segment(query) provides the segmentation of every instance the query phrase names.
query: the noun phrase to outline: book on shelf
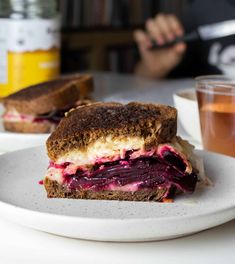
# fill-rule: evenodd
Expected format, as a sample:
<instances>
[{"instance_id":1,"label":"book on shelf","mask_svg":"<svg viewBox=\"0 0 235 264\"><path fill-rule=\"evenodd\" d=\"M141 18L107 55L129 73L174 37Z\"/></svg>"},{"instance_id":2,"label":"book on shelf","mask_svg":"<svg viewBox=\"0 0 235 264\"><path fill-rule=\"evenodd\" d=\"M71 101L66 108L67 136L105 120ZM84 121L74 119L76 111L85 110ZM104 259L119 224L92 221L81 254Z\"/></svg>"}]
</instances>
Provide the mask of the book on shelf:
<instances>
[{"instance_id":1,"label":"book on shelf","mask_svg":"<svg viewBox=\"0 0 235 264\"><path fill-rule=\"evenodd\" d=\"M99 69L94 70L103 70L108 71L125 73L129 73L133 72L134 68L138 58L138 53L136 47L131 46L127 45L117 46L108 47L105 53L104 59L106 63L105 64L105 68ZM70 72L90 70L90 53L89 49L76 49L72 50L62 50L62 73L66 73Z\"/></svg>"},{"instance_id":2,"label":"book on shelf","mask_svg":"<svg viewBox=\"0 0 235 264\"><path fill-rule=\"evenodd\" d=\"M68 0L59 0L59 8L62 15L62 28L97 27L130 27L144 24L145 20L150 17L155 15L158 9L159 1L155 0Z\"/></svg>"}]
</instances>

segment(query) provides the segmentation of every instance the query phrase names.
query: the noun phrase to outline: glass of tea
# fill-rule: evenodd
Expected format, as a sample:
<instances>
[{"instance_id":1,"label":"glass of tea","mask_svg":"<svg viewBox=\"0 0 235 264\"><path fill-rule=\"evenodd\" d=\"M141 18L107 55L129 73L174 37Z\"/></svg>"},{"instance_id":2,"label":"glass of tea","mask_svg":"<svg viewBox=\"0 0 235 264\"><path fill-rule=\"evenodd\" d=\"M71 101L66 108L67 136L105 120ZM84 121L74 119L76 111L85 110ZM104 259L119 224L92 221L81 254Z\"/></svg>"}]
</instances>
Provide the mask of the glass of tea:
<instances>
[{"instance_id":1,"label":"glass of tea","mask_svg":"<svg viewBox=\"0 0 235 264\"><path fill-rule=\"evenodd\" d=\"M235 157L235 79L221 75L212 75L210 76L201 76L196 78L196 90L199 110L201 130L203 145L204 148L210 151L216 152Z\"/></svg>"}]
</instances>

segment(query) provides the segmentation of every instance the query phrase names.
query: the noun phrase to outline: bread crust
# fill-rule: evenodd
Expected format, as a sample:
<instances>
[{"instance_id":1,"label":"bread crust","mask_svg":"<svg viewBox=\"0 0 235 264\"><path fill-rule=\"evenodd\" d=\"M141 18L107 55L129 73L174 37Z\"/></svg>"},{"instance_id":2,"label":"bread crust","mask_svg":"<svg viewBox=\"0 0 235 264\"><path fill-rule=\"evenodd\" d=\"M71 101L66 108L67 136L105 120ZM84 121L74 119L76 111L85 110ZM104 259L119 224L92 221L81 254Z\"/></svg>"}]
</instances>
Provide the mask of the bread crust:
<instances>
[{"instance_id":1,"label":"bread crust","mask_svg":"<svg viewBox=\"0 0 235 264\"><path fill-rule=\"evenodd\" d=\"M47 192L47 198L63 198L80 199L84 199L107 200L114 200L137 201L161 201L163 197L167 194L168 190L165 188L153 190L141 190L133 192L115 191L100 191L96 192L89 190L70 190L56 182L49 179L45 178L44 182L44 186Z\"/></svg>"},{"instance_id":2,"label":"bread crust","mask_svg":"<svg viewBox=\"0 0 235 264\"><path fill-rule=\"evenodd\" d=\"M95 103L80 107L68 113L67 117L63 118L57 128L46 141L49 158L55 161L60 157L69 152L78 149L84 149L90 144L101 138L105 139L106 136L118 137L122 136L127 137L140 137L144 139L146 149L147 149L159 143L169 142L176 135L177 125L177 112L175 108L169 106L157 104L146 104L134 102L124 105L117 103Z\"/></svg>"},{"instance_id":3,"label":"bread crust","mask_svg":"<svg viewBox=\"0 0 235 264\"><path fill-rule=\"evenodd\" d=\"M67 76L51 81L42 83L28 87L6 97L3 101L6 111L11 111L9 110L14 109L20 113L28 114L33 115L38 115L48 113L58 109L65 109L69 107L74 105L76 101L86 99L91 91L93 87L93 80L91 75L80 75L71 75Z\"/></svg>"},{"instance_id":4,"label":"bread crust","mask_svg":"<svg viewBox=\"0 0 235 264\"><path fill-rule=\"evenodd\" d=\"M65 75L60 78L65 80L69 79L73 79L77 80L78 84L79 92L79 100L81 100L92 99L91 94L94 89L94 80L92 75L88 74L68 74L70 75Z\"/></svg>"},{"instance_id":5,"label":"bread crust","mask_svg":"<svg viewBox=\"0 0 235 264\"><path fill-rule=\"evenodd\" d=\"M8 131L22 133L51 133L55 128L55 124L48 122L43 122L39 123L35 122L10 122L4 121L3 124L6 130Z\"/></svg>"}]
</instances>

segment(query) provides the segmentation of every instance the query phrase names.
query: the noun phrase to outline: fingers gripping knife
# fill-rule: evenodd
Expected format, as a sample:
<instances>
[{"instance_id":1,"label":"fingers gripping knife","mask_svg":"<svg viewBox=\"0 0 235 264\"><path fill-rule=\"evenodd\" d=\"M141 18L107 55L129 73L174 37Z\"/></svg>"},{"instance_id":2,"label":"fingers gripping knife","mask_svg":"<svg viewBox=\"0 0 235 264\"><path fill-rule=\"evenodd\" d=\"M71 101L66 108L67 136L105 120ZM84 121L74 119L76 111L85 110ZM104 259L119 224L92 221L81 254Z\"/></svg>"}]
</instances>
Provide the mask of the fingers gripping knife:
<instances>
[{"instance_id":1,"label":"fingers gripping knife","mask_svg":"<svg viewBox=\"0 0 235 264\"><path fill-rule=\"evenodd\" d=\"M200 39L204 41L210 40L211 39L215 39L228 36L233 35L235 34L235 20L230 20L226 21L220 22L217 23L199 26L197 29L182 36L177 38L170 42L168 42L162 45L158 45L155 40L152 40L152 45L149 49L153 49L164 48L169 47L177 43L182 42L186 42L186 43L194 41Z\"/></svg>"}]
</instances>

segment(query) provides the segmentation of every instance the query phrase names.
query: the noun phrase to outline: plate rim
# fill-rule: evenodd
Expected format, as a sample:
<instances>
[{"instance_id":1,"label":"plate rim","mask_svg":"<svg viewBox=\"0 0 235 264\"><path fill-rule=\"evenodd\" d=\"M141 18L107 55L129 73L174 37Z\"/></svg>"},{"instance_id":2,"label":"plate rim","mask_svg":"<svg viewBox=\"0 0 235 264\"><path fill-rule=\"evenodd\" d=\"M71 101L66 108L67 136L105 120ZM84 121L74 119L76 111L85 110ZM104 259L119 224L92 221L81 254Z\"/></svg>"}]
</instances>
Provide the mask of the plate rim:
<instances>
[{"instance_id":1,"label":"plate rim","mask_svg":"<svg viewBox=\"0 0 235 264\"><path fill-rule=\"evenodd\" d=\"M94 217L82 216L68 215L60 214L38 210L26 208L7 202L0 200L0 206L8 206L19 210L23 210L28 212L32 212L38 214L48 216L58 217L66 219L74 219L87 220L102 221L106 220L107 221L119 221L138 222L139 220L144 221L154 220L165 221L176 219L175 220L183 219L182 220L192 219L190 218L195 217L204 217L212 214L221 213L224 211L229 211L235 209L235 199L233 204L220 208L217 210L212 209L205 212L193 215L186 215L164 216L160 217L136 218L138 217L132 218L110 218ZM6 153L0 156L0 160L4 157L10 156L16 153L28 151L36 149L45 150L45 144L40 146L32 147L25 149L18 150ZM195 152L200 155L200 153L225 157L230 159L231 157L225 155L207 151L205 150L200 150L196 149ZM171 207L175 203L166 203L150 202L153 204ZM110 203L114 202L117 203L127 202L126 201L110 200L112 201L105 200L101 200ZM147 202L135 201L127 201L129 203L145 203ZM205 186L202 188L213 188L213 186ZM100 200L87 200L93 202ZM85 200L83 199L71 199L74 200ZM57 199L56 197L51 199ZM43 186L40 187L44 188ZM1 216L1 209L0 214ZM234 217L235 220L235 214Z\"/></svg>"},{"instance_id":2,"label":"plate rim","mask_svg":"<svg viewBox=\"0 0 235 264\"><path fill-rule=\"evenodd\" d=\"M78 219L86 221L89 220L97 222L98 221L109 221L122 222L126 221L130 222L147 221L157 220L161 221L170 220L174 220L172 219L178 220L183 219L181 220L186 220L197 217L203 217L219 213L226 211L231 211L229 210L235 209L235 204L228 207L219 209L220 210L212 211L208 211L205 213L197 214L192 216L192 215L177 216L159 217L161 218L156 217L140 218L101 218L81 216L67 215L52 213L42 211L38 211L26 208L9 203L0 200L0 207L4 206L14 208L18 210L26 211L31 213L32 212L36 214L38 214L48 216L64 218L69 219L74 219L78 220ZM140 202L134 201L130 201L134 203L138 203ZM126 202L124 201L115 201L118 202ZM167 207L170 204L166 204ZM234 216L233 220L234 218L235 220L235 214ZM108 202L112 202L114 201L110 201ZM107 200L102 200L105 201ZM1 216L1 211L0 214Z\"/></svg>"},{"instance_id":3,"label":"plate rim","mask_svg":"<svg viewBox=\"0 0 235 264\"><path fill-rule=\"evenodd\" d=\"M181 237L212 228L218 226L234 219L235 217L235 204L233 198L229 206L225 203L219 203L219 209L212 207L212 211L208 206L202 211L196 209L193 214L180 215L175 214L168 216L151 216L151 214L146 217L137 214L133 217L129 218L124 214L108 217L105 215L88 215L84 214L76 215L69 215L67 211L61 214L59 211L44 211L44 208L38 208L34 206L24 208L22 203L18 205L14 204L16 199L4 201L4 197L9 197L4 195L0 201L0 216L10 222L36 230L56 235L78 239L92 240L97 241L124 242L133 242L156 241ZM25 151L32 153L38 150L38 155L46 158L45 151L45 146L39 146L30 148ZM5 154L2 157L8 158L16 152L21 153L26 150L19 150ZM208 155L208 151L196 150L196 153L202 153ZM169 208L174 204L160 204ZM117 204L124 201L107 201L110 203L114 202ZM226 155L215 154L216 156L225 156ZM133 201L128 203L142 203ZM160 203L152 203L156 206ZM95 226L95 230L91 228L91 226ZM183 203L183 206L188 205Z\"/></svg>"}]
</instances>

